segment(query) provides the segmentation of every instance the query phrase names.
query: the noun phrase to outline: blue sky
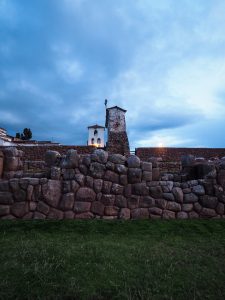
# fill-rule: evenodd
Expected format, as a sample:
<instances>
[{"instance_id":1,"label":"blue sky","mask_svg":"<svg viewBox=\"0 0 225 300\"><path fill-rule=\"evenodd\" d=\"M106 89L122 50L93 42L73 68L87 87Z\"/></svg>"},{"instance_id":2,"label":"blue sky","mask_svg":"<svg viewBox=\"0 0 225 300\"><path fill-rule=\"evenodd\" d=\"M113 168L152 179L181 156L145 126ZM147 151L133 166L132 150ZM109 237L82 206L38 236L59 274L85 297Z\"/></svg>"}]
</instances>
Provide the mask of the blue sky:
<instances>
[{"instance_id":1,"label":"blue sky","mask_svg":"<svg viewBox=\"0 0 225 300\"><path fill-rule=\"evenodd\" d=\"M209 147L225 147L224 131L225 121L225 0L219 0L31 0L0 0L0 127L4 127L12 135L26 127L32 128L34 139L45 140L52 140L67 144L85 144L87 139L87 126L97 123L104 125L105 118L104 99L107 98L110 106L118 105L127 110L127 125L131 148L142 146Z\"/></svg>"}]
</instances>

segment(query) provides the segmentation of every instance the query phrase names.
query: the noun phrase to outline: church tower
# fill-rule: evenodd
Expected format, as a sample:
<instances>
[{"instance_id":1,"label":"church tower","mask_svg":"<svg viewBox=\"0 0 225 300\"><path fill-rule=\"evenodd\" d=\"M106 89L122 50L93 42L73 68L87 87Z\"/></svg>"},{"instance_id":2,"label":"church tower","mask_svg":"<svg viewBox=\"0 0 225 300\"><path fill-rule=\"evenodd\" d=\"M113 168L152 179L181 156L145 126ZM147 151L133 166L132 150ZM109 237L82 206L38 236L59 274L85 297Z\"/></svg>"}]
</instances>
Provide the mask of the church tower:
<instances>
[{"instance_id":1,"label":"church tower","mask_svg":"<svg viewBox=\"0 0 225 300\"><path fill-rule=\"evenodd\" d=\"M126 123L125 116L126 110L123 109L117 106L113 106L115 107L107 108L106 111L106 122L105 126L108 130L108 141L106 146L106 150L112 153L118 153L124 155L129 155L130 153L129 143L126 130Z\"/></svg>"},{"instance_id":2,"label":"church tower","mask_svg":"<svg viewBox=\"0 0 225 300\"><path fill-rule=\"evenodd\" d=\"M105 127L101 126L96 124L97 125L89 126L88 129L88 145L90 145L102 148L105 146L104 143L104 135Z\"/></svg>"}]
</instances>

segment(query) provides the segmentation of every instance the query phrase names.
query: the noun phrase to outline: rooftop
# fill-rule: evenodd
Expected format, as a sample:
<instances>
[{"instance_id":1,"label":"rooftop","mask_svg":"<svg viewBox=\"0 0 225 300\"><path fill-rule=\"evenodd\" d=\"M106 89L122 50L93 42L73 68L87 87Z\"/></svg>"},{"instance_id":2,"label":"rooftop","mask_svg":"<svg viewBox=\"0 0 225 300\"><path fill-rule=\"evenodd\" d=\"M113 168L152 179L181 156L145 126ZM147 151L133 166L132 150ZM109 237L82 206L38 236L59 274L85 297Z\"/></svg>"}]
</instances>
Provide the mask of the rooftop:
<instances>
[{"instance_id":1,"label":"rooftop","mask_svg":"<svg viewBox=\"0 0 225 300\"><path fill-rule=\"evenodd\" d=\"M88 126L88 129L91 128L95 129L100 128L105 128L105 127L95 124L96 125Z\"/></svg>"}]
</instances>

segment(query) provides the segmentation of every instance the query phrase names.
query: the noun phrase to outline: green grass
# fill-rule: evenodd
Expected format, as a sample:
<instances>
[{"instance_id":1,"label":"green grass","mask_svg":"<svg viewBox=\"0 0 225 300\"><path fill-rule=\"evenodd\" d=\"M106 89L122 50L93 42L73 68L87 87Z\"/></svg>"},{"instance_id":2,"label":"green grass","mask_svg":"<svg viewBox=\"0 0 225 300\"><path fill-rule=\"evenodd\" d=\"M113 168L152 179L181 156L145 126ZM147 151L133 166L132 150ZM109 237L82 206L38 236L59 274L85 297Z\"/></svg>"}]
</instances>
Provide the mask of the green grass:
<instances>
[{"instance_id":1,"label":"green grass","mask_svg":"<svg viewBox=\"0 0 225 300\"><path fill-rule=\"evenodd\" d=\"M0 221L0 299L183 299L225 299L225 220L179 221L135 221L117 222L108 221Z\"/></svg>"}]
</instances>

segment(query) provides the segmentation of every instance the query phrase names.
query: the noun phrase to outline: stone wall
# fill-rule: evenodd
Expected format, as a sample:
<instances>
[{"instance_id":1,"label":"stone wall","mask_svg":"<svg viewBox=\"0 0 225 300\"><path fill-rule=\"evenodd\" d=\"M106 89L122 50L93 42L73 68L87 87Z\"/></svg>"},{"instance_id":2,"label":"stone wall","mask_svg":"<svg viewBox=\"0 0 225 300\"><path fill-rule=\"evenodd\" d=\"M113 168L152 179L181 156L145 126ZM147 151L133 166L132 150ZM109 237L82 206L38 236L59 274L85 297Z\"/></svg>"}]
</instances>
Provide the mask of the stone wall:
<instances>
[{"instance_id":1,"label":"stone wall","mask_svg":"<svg viewBox=\"0 0 225 300\"><path fill-rule=\"evenodd\" d=\"M66 157L55 151L47 151L45 159L46 164L45 177L37 178L24 178L20 171L21 152L9 149L3 153L8 163L4 164L4 173L6 178L0 181L0 219L13 219L17 218L30 219L89 219L94 218L109 219L160 219L225 218L224 208L225 204L225 165L223 161L213 168L204 169L204 175L202 179L188 180L186 174L175 175L169 174L160 177L157 161L147 162L141 162L137 156L131 156L127 158L118 154L110 154L102 150L96 150L91 154L81 156L74 150L68 150ZM14 172L14 178L8 179L10 172Z\"/></svg>"},{"instance_id":2,"label":"stone wall","mask_svg":"<svg viewBox=\"0 0 225 300\"><path fill-rule=\"evenodd\" d=\"M71 146L59 145L44 145L40 146L19 146L15 147L19 150L22 150L24 153L24 159L28 161L42 161L45 159L45 155L46 151L50 150L57 151L62 155L67 153L66 152L70 149L72 149L77 150L78 154L88 154L93 152L95 148L96 147L90 146L77 146L73 145ZM3 149L7 147L0 147L0 150L5 150Z\"/></svg>"},{"instance_id":3,"label":"stone wall","mask_svg":"<svg viewBox=\"0 0 225 300\"><path fill-rule=\"evenodd\" d=\"M149 148L136 148L136 155L142 160L147 161L151 157L161 157L163 161L165 164L169 162L179 162L182 155L193 155L197 157L203 157L208 160L208 159L215 158L221 158L225 156L225 148L167 148L161 147L163 148L155 147Z\"/></svg>"}]
</instances>

